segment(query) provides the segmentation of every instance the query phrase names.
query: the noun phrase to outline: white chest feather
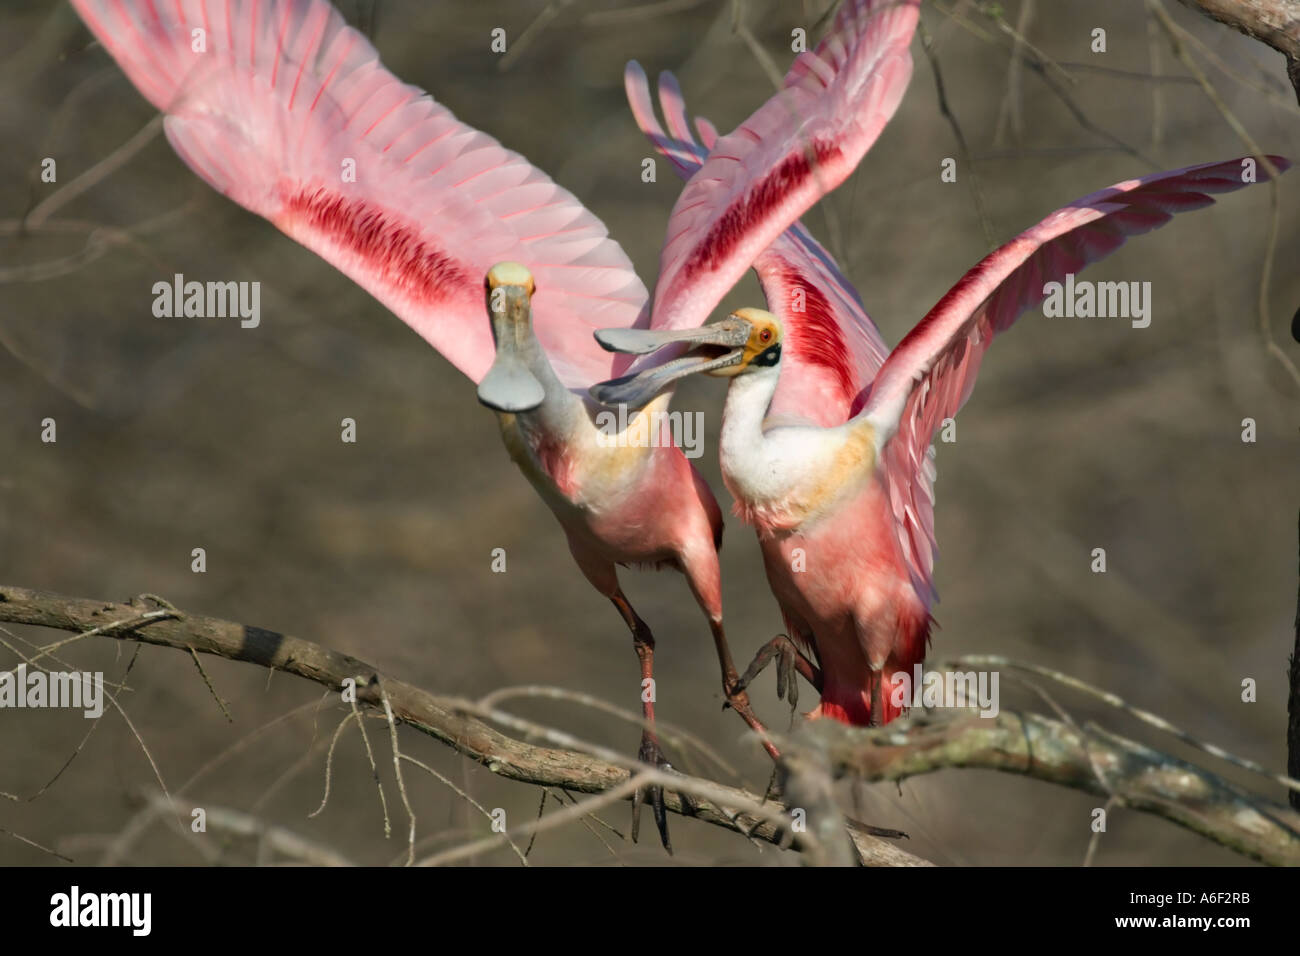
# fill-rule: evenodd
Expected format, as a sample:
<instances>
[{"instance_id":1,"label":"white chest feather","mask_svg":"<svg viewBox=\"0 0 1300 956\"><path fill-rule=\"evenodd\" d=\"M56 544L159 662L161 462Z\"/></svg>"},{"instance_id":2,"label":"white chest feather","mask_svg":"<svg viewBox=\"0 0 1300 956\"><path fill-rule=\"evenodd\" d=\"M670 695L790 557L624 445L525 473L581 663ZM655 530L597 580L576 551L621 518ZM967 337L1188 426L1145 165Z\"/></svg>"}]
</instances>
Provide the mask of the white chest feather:
<instances>
[{"instance_id":1,"label":"white chest feather","mask_svg":"<svg viewBox=\"0 0 1300 956\"><path fill-rule=\"evenodd\" d=\"M836 502L871 478L877 458L873 431L867 422L853 422L835 428L784 426L763 430L763 420L774 386L775 370L735 380L729 390L721 435L720 457L724 479L746 520L767 531L791 530L827 514Z\"/></svg>"}]
</instances>

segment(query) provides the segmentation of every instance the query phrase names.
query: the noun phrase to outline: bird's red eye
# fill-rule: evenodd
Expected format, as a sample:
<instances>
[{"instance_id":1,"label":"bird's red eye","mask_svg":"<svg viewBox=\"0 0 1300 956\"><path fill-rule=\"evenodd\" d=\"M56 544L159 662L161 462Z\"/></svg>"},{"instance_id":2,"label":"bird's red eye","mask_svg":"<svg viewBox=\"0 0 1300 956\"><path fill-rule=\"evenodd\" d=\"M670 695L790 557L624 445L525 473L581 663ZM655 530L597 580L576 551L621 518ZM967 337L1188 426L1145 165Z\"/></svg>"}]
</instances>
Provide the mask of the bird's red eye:
<instances>
[{"instance_id":1,"label":"bird's red eye","mask_svg":"<svg viewBox=\"0 0 1300 956\"><path fill-rule=\"evenodd\" d=\"M770 341L772 337L772 333L770 329L764 329L760 330L759 337L761 342L766 343Z\"/></svg>"}]
</instances>

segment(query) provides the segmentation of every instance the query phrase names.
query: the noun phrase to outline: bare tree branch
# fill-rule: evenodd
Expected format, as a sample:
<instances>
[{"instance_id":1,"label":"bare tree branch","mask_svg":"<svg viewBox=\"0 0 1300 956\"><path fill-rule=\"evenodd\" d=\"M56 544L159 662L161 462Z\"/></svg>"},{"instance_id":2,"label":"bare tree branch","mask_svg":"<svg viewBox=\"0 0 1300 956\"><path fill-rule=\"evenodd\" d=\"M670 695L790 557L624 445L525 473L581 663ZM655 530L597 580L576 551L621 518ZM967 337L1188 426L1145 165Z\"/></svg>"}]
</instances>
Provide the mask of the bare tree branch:
<instances>
[{"instance_id":1,"label":"bare tree branch","mask_svg":"<svg viewBox=\"0 0 1300 956\"><path fill-rule=\"evenodd\" d=\"M831 772L837 776L851 775L867 781L893 780L950 768L983 768L1024 775L1117 800L1127 807L1160 816L1246 856L1275 865L1300 865L1300 815L1284 806L1250 794L1206 770L1089 724L1079 731L1060 721L1033 714L1004 711L990 719L965 711L919 712L881 728L848 728L820 721L814 729L827 749ZM1105 785L1099 780L1094 766L1104 767Z\"/></svg>"},{"instance_id":2,"label":"bare tree branch","mask_svg":"<svg viewBox=\"0 0 1300 956\"><path fill-rule=\"evenodd\" d=\"M1261 42L1283 54L1287 60L1288 76L1300 102L1300 0L1179 0L1182 4Z\"/></svg>"},{"instance_id":3,"label":"bare tree branch","mask_svg":"<svg viewBox=\"0 0 1300 956\"><path fill-rule=\"evenodd\" d=\"M191 817L195 809L202 809L207 827L232 835L254 839L267 851L274 851L289 860L315 866L340 867L354 865L349 859L331 848L312 841L286 828L274 825L241 810L208 804L199 804L189 801L174 805L172 800L161 792L145 793L145 805L141 812L143 822L161 822L168 825L183 837L190 838L193 834L182 824L178 824L174 814L178 809L184 818ZM145 830L141 827L133 826L128 828L132 835L132 842L139 839ZM113 847L119 857L131 848L127 845Z\"/></svg>"},{"instance_id":4,"label":"bare tree branch","mask_svg":"<svg viewBox=\"0 0 1300 956\"><path fill-rule=\"evenodd\" d=\"M824 863L848 863L841 834L845 827L861 861L870 865L927 865L922 860L841 817L832 800L831 781L848 774L867 781L900 779L940 769L974 767L1016 773L1111 798L1124 806L1163 817L1239 853L1271 864L1300 864L1300 813L1248 792L1209 771L1094 726L1005 711L991 720L963 710L941 713L917 712L884 728L845 728L827 720L808 724L787 742L789 755L780 768L793 804L809 811L809 829L801 835L785 824L785 806L762 803L755 794L692 777L674 778L690 798L676 792L664 794L668 809L776 845L790 845ZM628 760L621 766L600 754L533 745L505 735L473 715L476 704L439 697L381 673L363 661L278 632L174 611L164 615L143 612L141 603L105 603L0 585L0 620L195 651L280 669L340 690L349 677L357 680L357 699L439 740L501 776L526 783L624 799L632 775L658 773ZM507 725L522 730L528 723L501 714ZM572 739L555 732L547 740Z\"/></svg>"},{"instance_id":5,"label":"bare tree branch","mask_svg":"<svg viewBox=\"0 0 1300 956\"><path fill-rule=\"evenodd\" d=\"M472 702L443 699L381 672L361 660L285 634L214 618L168 611L166 616L144 611L141 603L102 602L0 585L0 621L55 628L83 635L93 630L96 635L219 656L282 670L341 691L346 680L355 679L357 699L382 712L385 696L395 719L426 733L505 778L536 785L586 793L603 793L624 786L632 775L629 768L578 751L532 745L505 735L471 715ZM762 798L746 791L683 775L664 784L689 788L694 795L684 799L679 792L664 792L665 806L672 811L776 845L789 845L802 852L815 840L813 834L794 833L778 821L785 807ZM865 828L850 825L847 829L862 862L868 865L930 865L924 860L866 832Z\"/></svg>"}]
</instances>

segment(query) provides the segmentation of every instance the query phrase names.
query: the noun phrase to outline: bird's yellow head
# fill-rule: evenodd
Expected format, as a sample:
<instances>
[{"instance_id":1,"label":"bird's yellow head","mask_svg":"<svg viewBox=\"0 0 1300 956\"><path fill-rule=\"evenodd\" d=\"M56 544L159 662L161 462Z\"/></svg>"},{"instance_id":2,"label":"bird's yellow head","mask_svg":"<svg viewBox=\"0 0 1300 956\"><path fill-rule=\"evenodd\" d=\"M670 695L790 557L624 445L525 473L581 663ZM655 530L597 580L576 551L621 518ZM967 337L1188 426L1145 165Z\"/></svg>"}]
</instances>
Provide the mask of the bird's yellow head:
<instances>
[{"instance_id":1,"label":"bird's yellow head","mask_svg":"<svg viewBox=\"0 0 1300 956\"><path fill-rule=\"evenodd\" d=\"M516 414L533 410L545 400L545 390L529 367L539 348L531 329L531 299L535 292L535 283L529 270L517 262L502 262L490 267L485 278L486 305L496 348L494 360L479 383L477 392L480 403L499 412Z\"/></svg>"},{"instance_id":2,"label":"bird's yellow head","mask_svg":"<svg viewBox=\"0 0 1300 956\"><path fill-rule=\"evenodd\" d=\"M535 292L535 283L531 272L524 266L516 262L506 261L492 266L487 273L485 283L489 293L494 289L506 287L518 287L524 290L525 294L531 297Z\"/></svg>"},{"instance_id":3,"label":"bird's yellow head","mask_svg":"<svg viewBox=\"0 0 1300 956\"><path fill-rule=\"evenodd\" d=\"M756 308L743 308L735 311L724 321L737 321L747 328L747 336L743 346L723 354L735 355L735 362L713 369L705 370L707 374L723 377L735 377L757 369L774 367L779 363L783 337L783 329L778 319L772 313Z\"/></svg>"}]
</instances>

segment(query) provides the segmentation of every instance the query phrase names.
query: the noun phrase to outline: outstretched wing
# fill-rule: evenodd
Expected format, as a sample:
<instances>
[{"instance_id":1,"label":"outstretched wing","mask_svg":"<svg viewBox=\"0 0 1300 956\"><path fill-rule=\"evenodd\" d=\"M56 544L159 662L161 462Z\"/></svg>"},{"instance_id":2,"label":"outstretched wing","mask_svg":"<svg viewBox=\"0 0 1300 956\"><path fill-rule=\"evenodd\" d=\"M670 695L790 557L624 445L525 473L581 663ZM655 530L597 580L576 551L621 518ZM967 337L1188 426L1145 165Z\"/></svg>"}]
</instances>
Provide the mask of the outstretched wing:
<instances>
[{"instance_id":1,"label":"outstretched wing","mask_svg":"<svg viewBox=\"0 0 1300 956\"><path fill-rule=\"evenodd\" d=\"M883 444L881 466L888 485L898 535L918 592L924 600L933 598L933 468L927 455L937 426L960 409L972 391L980 361L994 336L1010 327L1023 312L1045 300L1045 283L1059 281L1116 250L1127 238L1162 226L1176 214L1212 205L1210 194L1233 191L1248 184L1242 175L1246 164L1255 165L1255 159L1238 159L1165 172L1121 183L1078 200L1061 209L987 256L957 283L891 353L865 396L860 414L874 425ZM1268 157L1276 168L1283 171L1291 164L1279 156ZM1261 181L1269 178L1261 163L1257 175Z\"/></svg>"},{"instance_id":2,"label":"outstretched wing","mask_svg":"<svg viewBox=\"0 0 1300 956\"><path fill-rule=\"evenodd\" d=\"M870 382L889 352L854 290L828 253L800 222L793 223L753 260L769 309L782 321L785 334L780 380L768 416L783 423L831 426L846 422L854 398ZM695 117L699 140L692 134L680 88L670 71L659 74L659 101L668 129L666 134L658 122L644 70L633 60L625 70L625 88L635 119L645 135L686 180L700 167L717 140L717 132L707 118Z\"/></svg>"},{"instance_id":3,"label":"outstretched wing","mask_svg":"<svg viewBox=\"0 0 1300 956\"><path fill-rule=\"evenodd\" d=\"M570 387L583 388L611 374L612 357L593 342L594 329L633 325L648 297L629 260L598 219L541 171L491 137L458 121L449 110L386 71L372 45L323 0L71 0L79 14L145 97L166 114L166 136L182 159L215 189L271 222L359 283L477 383L495 355L483 293L486 270L500 260L517 260L531 268L538 286L533 306L535 329L558 375Z\"/></svg>"},{"instance_id":4,"label":"outstretched wing","mask_svg":"<svg viewBox=\"0 0 1300 956\"><path fill-rule=\"evenodd\" d=\"M677 200L670 218L651 318L652 327L670 329L698 326L761 253L821 197L836 187L851 173L898 106L912 71L908 48L917 20L919 0L845 0L831 30L815 50L798 55L781 89L735 131L719 140Z\"/></svg>"}]
</instances>

